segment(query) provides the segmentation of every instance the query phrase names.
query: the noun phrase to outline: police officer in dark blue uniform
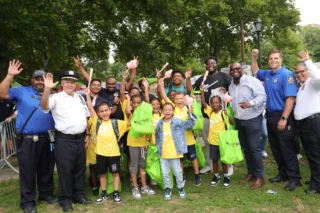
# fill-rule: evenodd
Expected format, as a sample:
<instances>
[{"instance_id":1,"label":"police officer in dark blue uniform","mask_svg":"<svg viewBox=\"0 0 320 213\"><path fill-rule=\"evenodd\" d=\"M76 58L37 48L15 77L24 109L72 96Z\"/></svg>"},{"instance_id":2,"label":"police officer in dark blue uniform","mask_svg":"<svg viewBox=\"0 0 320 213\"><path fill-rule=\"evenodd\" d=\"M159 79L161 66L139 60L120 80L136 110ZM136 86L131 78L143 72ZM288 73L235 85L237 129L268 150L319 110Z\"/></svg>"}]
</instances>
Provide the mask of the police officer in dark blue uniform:
<instances>
[{"instance_id":1,"label":"police officer in dark blue uniform","mask_svg":"<svg viewBox=\"0 0 320 213\"><path fill-rule=\"evenodd\" d=\"M266 112L267 120L268 137L271 149L277 163L279 174L274 178L268 179L272 182L290 181L285 187L286 190L290 191L294 190L297 186L301 186L301 179L298 161L297 158L294 138L295 134L294 118L292 113L297 92L297 85L293 73L285 68L281 66L282 62L282 55L280 51L276 50L270 51L268 55L268 63L271 70L259 70L257 63L257 56L259 51L255 49L252 52L252 57L251 68L253 73L256 73L259 80L264 82L264 84L267 96L267 114Z\"/></svg>"},{"instance_id":2,"label":"police officer in dark blue uniform","mask_svg":"<svg viewBox=\"0 0 320 213\"><path fill-rule=\"evenodd\" d=\"M0 99L16 100L18 112L16 124L17 135L22 135L22 137L17 137L16 141L17 147L17 154L19 166L20 196L20 206L25 213L33 213L37 212L35 205L36 187L38 188L40 201L46 201L49 203L54 203L58 199L52 196L54 187L53 177L54 161L54 155L50 147L50 143L48 134L48 130L54 128L54 122L51 114L47 114L43 113L39 106L44 89L44 85L43 76L45 72L41 70L36 70L32 76L32 85L9 89L11 83L14 77L20 73L23 70L19 68L21 64L19 61L12 61L10 64L7 75L0 85Z\"/></svg>"}]
</instances>

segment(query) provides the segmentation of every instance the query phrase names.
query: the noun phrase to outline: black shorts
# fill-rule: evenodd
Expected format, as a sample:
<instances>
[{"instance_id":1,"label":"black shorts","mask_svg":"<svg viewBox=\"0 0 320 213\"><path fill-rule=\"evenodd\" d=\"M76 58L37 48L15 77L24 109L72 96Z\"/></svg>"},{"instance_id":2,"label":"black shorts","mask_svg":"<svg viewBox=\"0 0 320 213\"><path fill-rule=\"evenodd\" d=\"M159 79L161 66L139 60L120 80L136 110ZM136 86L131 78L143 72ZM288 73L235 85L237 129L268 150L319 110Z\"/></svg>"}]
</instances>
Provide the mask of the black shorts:
<instances>
[{"instance_id":1,"label":"black shorts","mask_svg":"<svg viewBox=\"0 0 320 213\"><path fill-rule=\"evenodd\" d=\"M120 171L120 158L122 157L118 156L107 157L105 156L97 155L96 159L97 161L97 172L100 176L100 174L105 174L109 171L111 173L119 173Z\"/></svg>"},{"instance_id":2,"label":"black shorts","mask_svg":"<svg viewBox=\"0 0 320 213\"><path fill-rule=\"evenodd\" d=\"M184 157L185 157L190 161L192 161L197 158L195 144L193 145L188 145L187 147L188 151L185 155L184 153Z\"/></svg>"},{"instance_id":3,"label":"black shorts","mask_svg":"<svg viewBox=\"0 0 320 213\"><path fill-rule=\"evenodd\" d=\"M210 158L214 161L219 160L220 156L219 146L210 144Z\"/></svg>"}]
</instances>

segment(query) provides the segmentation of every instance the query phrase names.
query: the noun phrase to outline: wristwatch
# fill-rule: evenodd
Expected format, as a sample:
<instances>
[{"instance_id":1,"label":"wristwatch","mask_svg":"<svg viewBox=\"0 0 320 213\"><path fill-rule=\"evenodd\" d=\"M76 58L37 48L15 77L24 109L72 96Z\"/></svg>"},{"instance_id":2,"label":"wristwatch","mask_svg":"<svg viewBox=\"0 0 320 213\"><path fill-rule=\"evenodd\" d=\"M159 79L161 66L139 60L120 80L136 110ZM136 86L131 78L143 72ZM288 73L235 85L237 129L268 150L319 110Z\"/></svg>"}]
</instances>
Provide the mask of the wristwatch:
<instances>
[{"instance_id":1,"label":"wristwatch","mask_svg":"<svg viewBox=\"0 0 320 213\"><path fill-rule=\"evenodd\" d=\"M287 120L287 118L283 116L280 118L283 120Z\"/></svg>"}]
</instances>

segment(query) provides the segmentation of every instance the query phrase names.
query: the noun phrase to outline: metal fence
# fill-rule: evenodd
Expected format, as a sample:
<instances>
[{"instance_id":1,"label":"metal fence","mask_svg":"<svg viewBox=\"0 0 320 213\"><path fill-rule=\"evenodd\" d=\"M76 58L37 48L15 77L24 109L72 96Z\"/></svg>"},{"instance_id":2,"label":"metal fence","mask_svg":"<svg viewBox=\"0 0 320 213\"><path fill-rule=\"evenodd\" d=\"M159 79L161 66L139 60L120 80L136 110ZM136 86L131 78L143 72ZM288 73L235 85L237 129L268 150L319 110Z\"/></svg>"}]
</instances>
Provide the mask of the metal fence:
<instances>
[{"instance_id":1,"label":"metal fence","mask_svg":"<svg viewBox=\"0 0 320 213\"><path fill-rule=\"evenodd\" d=\"M0 151L0 169L1 169L6 165L13 169L15 172L19 173L18 170L15 169L8 160L11 156L15 155L17 151L16 149L16 145L14 136L15 126L15 120L9 121L11 122L5 121L0 123L0 132L1 136L0 138L1 142Z\"/></svg>"}]
</instances>

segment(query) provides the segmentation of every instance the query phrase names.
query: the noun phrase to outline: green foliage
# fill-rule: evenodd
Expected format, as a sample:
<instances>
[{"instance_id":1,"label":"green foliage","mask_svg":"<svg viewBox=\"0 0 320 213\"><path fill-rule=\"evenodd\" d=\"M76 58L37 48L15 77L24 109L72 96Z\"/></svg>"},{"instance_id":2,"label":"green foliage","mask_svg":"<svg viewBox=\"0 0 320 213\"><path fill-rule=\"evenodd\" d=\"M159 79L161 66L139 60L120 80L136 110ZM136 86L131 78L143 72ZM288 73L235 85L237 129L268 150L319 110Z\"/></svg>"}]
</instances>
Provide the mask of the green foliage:
<instances>
[{"instance_id":1,"label":"green foliage","mask_svg":"<svg viewBox=\"0 0 320 213\"><path fill-rule=\"evenodd\" d=\"M313 58L314 62L320 62L320 28L309 25L305 26L301 29L301 34L306 45L307 50L308 50L311 57Z\"/></svg>"}]
</instances>

